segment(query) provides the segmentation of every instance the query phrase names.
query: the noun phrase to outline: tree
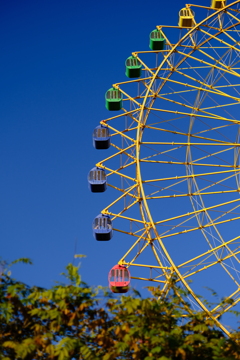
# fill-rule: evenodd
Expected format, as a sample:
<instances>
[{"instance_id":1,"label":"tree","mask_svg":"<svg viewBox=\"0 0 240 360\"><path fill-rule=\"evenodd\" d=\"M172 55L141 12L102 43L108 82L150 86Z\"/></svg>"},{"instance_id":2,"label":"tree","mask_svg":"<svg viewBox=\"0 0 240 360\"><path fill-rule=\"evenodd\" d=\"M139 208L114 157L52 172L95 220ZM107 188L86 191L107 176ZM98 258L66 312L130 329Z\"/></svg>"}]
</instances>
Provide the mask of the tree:
<instances>
[{"instance_id":1,"label":"tree","mask_svg":"<svg viewBox=\"0 0 240 360\"><path fill-rule=\"evenodd\" d=\"M238 332L232 335L231 339L226 338L220 331L214 328L214 324L211 319L206 319L202 313L186 314L185 304L178 295L179 290L173 282L172 290L164 300L159 301L160 290L156 288L149 289L152 293L151 297L143 299L136 291L132 296L122 296L115 298L111 294L100 287L93 289L81 280L77 267L69 264L65 275L68 280L68 284L57 284L49 290L37 287L30 287L13 279L5 271L2 275L0 286L0 359L4 360L23 359L29 360L42 359L65 360L70 359L91 360L140 359L149 360L181 360L210 359L221 360L240 359L240 336ZM188 321L182 321L183 314L187 315Z\"/></svg>"}]
</instances>

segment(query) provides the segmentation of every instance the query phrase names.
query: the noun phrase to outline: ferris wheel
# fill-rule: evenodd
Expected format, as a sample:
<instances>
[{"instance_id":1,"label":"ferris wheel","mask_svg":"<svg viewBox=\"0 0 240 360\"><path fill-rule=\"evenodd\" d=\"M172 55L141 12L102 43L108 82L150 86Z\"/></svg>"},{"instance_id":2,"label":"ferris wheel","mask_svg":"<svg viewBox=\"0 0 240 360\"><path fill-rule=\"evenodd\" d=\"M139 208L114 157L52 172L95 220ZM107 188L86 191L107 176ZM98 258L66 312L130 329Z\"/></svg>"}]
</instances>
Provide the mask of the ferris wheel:
<instances>
[{"instance_id":1,"label":"ferris wheel","mask_svg":"<svg viewBox=\"0 0 240 360\"><path fill-rule=\"evenodd\" d=\"M124 251L108 276L112 292L127 292L131 279L151 281L159 285L166 292L173 276L177 283L188 291L192 309L202 309L225 333L229 334L227 327L220 322L220 317L234 307L240 300L240 114L240 0L227 4L225 0L212 0L209 7L191 4L180 10L178 23L174 26L161 25L151 32L149 42L143 51L134 52L126 60L126 80L115 84L105 93L106 108L112 113L110 118L100 121L93 134L93 145L106 156L89 173L89 187L92 192L108 192L109 203L93 221L94 237L99 241L108 241L115 237L122 242ZM197 294L197 286L208 286L214 288L218 283L226 300L208 307Z\"/></svg>"}]
</instances>

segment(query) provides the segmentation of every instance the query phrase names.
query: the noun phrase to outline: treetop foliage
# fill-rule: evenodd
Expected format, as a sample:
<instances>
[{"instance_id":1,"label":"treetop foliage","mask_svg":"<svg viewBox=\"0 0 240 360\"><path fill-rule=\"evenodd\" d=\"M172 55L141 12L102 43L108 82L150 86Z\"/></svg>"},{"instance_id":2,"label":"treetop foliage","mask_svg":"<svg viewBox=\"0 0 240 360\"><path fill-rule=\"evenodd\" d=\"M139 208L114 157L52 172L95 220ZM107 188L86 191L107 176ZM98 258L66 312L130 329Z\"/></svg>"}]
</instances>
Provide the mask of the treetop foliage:
<instances>
[{"instance_id":1,"label":"treetop foliage","mask_svg":"<svg viewBox=\"0 0 240 360\"><path fill-rule=\"evenodd\" d=\"M190 314L186 312L186 305L175 290L176 285L172 284L172 289L164 298L158 299L162 292L157 288L149 288L152 295L148 298L142 298L136 291L132 295L115 297L102 287L92 288L82 281L77 266L69 264L64 275L67 279L67 283L57 284L50 289L46 289L35 286L31 287L12 278L6 272L2 272L0 287L0 360L13 360L17 359L34 360L40 359L57 360L77 359L82 360L113 360L118 359L157 360L189 360L202 359L213 360L240 359L240 336L238 332L232 334L232 338L227 338L222 332L215 328L213 321L201 313ZM28 259L21 259L22 262L29 263Z\"/></svg>"}]
</instances>

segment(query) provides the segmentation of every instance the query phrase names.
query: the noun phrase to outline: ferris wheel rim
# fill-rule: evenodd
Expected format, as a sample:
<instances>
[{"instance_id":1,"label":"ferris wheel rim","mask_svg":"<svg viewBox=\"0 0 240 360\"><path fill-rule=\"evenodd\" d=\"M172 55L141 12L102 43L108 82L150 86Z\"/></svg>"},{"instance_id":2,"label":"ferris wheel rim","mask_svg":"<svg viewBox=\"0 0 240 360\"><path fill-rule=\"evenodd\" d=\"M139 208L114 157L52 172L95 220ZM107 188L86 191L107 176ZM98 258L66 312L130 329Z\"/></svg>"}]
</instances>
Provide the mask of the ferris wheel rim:
<instances>
[{"instance_id":1,"label":"ferris wheel rim","mask_svg":"<svg viewBox=\"0 0 240 360\"><path fill-rule=\"evenodd\" d=\"M136 141L136 176L140 190L141 195L148 218L150 224L155 233L157 239L160 243L162 249L167 259L174 271L177 275L182 283L185 287L190 293L194 299L199 305L217 325L220 328L228 335L230 334L229 332L206 307L201 300L197 297L195 293L190 286L186 281L179 270L177 266L171 258L169 253L161 240L152 217L150 209L148 204L143 186L143 182L141 172L140 157L141 145L141 141L143 137L144 130L144 126L146 123L154 101L153 99L147 109L147 116L145 116L145 120L143 122L144 115L144 111L146 108L146 102L149 97L150 89L152 89L154 83L159 72L168 59L175 51L180 44L193 33L203 24L210 19L214 17L218 13L220 13L236 4L240 3L240 0L237 0L232 3L227 5L223 8L214 12L208 16L198 23L187 32L169 52L161 63L158 68L154 74L150 83L147 89L142 106L140 111L138 127ZM181 64L189 57L187 55L182 59ZM157 95L161 89L164 85L166 81L162 85L162 87L157 90ZM191 53L195 53L196 49L193 49ZM176 68L180 66L180 62L176 67ZM165 276L169 277L165 271ZM170 72L169 77L172 75ZM145 221L145 218L142 219Z\"/></svg>"}]
</instances>

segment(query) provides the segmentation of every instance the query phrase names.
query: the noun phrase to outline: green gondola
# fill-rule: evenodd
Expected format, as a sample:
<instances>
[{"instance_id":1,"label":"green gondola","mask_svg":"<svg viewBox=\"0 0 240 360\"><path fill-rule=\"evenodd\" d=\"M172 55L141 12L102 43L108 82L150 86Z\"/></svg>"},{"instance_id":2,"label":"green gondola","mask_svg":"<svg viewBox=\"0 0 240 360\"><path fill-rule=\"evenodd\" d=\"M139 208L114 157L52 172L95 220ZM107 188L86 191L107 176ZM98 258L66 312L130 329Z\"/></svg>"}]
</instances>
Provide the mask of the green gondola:
<instances>
[{"instance_id":1,"label":"green gondola","mask_svg":"<svg viewBox=\"0 0 240 360\"><path fill-rule=\"evenodd\" d=\"M116 111L121 109L122 107L122 96L120 91L114 88L110 88L106 93L105 97L106 101L106 108L111 111Z\"/></svg>"},{"instance_id":2,"label":"green gondola","mask_svg":"<svg viewBox=\"0 0 240 360\"><path fill-rule=\"evenodd\" d=\"M138 59L137 59L133 56L131 56L127 58L126 61L125 66L126 64L126 71L125 73L128 78L137 78L141 76L141 68L142 66Z\"/></svg>"},{"instance_id":3,"label":"green gondola","mask_svg":"<svg viewBox=\"0 0 240 360\"><path fill-rule=\"evenodd\" d=\"M165 37L164 39L162 32L160 30L154 29L150 34L150 42L149 46L151 50L163 50L165 46Z\"/></svg>"}]
</instances>

